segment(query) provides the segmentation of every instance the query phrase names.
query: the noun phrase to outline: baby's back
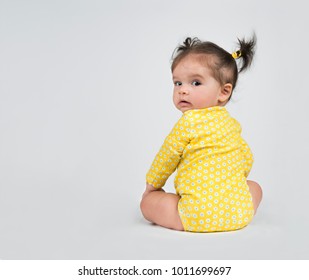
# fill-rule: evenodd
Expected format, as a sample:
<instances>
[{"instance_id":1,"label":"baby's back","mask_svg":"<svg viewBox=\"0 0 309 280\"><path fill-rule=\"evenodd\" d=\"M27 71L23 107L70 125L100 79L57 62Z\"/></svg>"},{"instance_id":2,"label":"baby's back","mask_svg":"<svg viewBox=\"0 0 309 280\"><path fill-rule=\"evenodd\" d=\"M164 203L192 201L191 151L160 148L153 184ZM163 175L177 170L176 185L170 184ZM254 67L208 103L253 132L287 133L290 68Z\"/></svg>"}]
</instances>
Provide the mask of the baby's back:
<instances>
[{"instance_id":1,"label":"baby's back","mask_svg":"<svg viewBox=\"0 0 309 280\"><path fill-rule=\"evenodd\" d=\"M250 150L241 136L241 126L235 119L231 117L224 107L212 110L193 110L188 112L183 120L189 124L190 136L190 142L185 148L183 152L182 157L177 168L177 174L175 178L175 187L177 192L181 197L179 204L179 211L186 230L191 231L221 231L237 229L243 227L249 223L253 215L253 208L251 195L246 180L246 171L248 159L253 158Z\"/></svg>"}]
</instances>

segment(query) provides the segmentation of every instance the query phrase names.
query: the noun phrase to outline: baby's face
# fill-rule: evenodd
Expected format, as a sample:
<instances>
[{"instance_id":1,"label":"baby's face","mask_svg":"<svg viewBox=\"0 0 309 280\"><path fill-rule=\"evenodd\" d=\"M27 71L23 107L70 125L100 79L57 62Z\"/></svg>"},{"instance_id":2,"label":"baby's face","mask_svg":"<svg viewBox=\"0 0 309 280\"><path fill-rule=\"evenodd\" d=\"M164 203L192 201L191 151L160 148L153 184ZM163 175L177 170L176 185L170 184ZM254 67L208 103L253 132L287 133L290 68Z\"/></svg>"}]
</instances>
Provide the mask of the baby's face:
<instances>
[{"instance_id":1,"label":"baby's face","mask_svg":"<svg viewBox=\"0 0 309 280\"><path fill-rule=\"evenodd\" d=\"M198 60L197 55L188 55L180 61L173 71L173 80L174 86L173 97L173 101L177 109L183 112L193 109L201 109L221 105L220 100L222 88L218 81L212 76L209 68L204 65Z\"/></svg>"}]
</instances>

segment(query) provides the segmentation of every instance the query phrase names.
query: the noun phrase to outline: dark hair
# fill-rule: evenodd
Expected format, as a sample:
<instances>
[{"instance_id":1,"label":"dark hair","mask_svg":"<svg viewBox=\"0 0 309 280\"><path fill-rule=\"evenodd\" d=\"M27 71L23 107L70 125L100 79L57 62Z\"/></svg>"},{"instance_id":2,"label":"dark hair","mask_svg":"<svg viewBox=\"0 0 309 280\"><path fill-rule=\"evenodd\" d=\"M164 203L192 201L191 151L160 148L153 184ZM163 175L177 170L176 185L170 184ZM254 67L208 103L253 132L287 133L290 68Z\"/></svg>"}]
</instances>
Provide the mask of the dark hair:
<instances>
[{"instance_id":1,"label":"dark hair","mask_svg":"<svg viewBox=\"0 0 309 280\"><path fill-rule=\"evenodd\" d=\"M237 51L232 54L212 42L206 41L202 41L195 37L193 38L187 37L183 43L176 48L173 54L171 68L172 72L181 60L190 54L200 55L201 62L206 62L208 67L211 69L213 76L221 85L228 83L232 83L233 89L235 89L239 73L249 68L252 62L255 51L256 41L256 36L254 33L252 37L249 41L238 39L238 46ZM236 59L241 61L237 67ZM230 101L231 96L229 98Z\"/></svg>"}]
</instances>

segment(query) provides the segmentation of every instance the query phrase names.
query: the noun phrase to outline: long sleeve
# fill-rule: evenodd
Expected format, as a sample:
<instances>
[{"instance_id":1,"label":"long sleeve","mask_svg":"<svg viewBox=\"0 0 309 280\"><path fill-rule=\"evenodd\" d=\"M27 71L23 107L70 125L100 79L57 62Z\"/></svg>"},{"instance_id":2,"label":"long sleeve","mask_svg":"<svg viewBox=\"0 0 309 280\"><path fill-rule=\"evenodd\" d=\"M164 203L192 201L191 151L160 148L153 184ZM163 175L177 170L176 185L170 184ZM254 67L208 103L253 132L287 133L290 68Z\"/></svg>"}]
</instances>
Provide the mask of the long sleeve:
<instances>
[{"instance_id":1,"label":"long sleeve","mask_svg":"<svg viewBox=\"0 0 309 280\"><path fill-rule=\"evenodd\" d=\"M244 167L245 177L249 177L248 176L251 170L253 163L253 155L251 151L249 146L248 145L245 141L246 140L242 139L242 151L244 156L243 161Z\"/></svg>"},{"instance_id":2,"label":"long sleeve","mask_svg":"<svg viewBox=\"0 0 309 280\"><path fill-rule=\"evenodd\" d=\"M176 124L170 133L166 138L155 158L146 176L146 181L150 184L156 188L162 188L169 177L173 173L177 167L182 156L184 150L190 141L190 125L185 115L183 115Z\"/></svg>"}]
</instances>

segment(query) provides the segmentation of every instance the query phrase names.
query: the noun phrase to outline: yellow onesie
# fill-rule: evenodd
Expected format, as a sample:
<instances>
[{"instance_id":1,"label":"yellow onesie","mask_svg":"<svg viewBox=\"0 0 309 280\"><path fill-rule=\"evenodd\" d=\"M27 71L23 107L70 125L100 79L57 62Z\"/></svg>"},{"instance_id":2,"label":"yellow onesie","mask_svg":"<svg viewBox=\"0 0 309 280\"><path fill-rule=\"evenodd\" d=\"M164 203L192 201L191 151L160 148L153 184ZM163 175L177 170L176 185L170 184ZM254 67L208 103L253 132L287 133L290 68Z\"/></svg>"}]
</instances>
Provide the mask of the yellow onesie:
<instances>
[{"instance_id":1,"label":"yellow onesie","mask_svg":"<svg viewBox=\"0 0 309 280\"><path fill-rule=\"evenodd\" d=\"M184 113L165 140L160 150L156 156L146 177L147 182L156 188L162 188L168 178L177 168L177 172L174 182L176 192L180 197L178 209L181 220L185 230L195 232L204 232L227 231L239 229L247 225L253 217L254 213L252 199L246 179L252 167L253 157L249 147L241 136L241 126L228 112L225 107L216 106L211 108L189 110Z\"/></svg>"}]
</instances>

